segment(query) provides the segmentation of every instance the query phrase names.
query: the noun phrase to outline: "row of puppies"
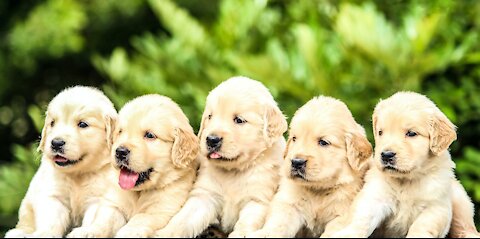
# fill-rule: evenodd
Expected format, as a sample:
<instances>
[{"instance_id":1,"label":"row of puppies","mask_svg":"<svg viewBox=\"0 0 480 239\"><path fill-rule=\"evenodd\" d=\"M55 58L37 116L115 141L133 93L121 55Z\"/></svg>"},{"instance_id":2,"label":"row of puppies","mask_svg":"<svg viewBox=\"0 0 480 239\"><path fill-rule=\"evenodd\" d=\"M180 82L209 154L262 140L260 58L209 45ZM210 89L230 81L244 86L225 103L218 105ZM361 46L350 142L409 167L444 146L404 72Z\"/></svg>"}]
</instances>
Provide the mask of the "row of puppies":
<instances>
[{"instance_id":1,"label":"row of puppies","mask_svg":"<svg viewBox=\"0 0 480 239\"><path fill-rule=\"evenodd\" d=\"M6 234L10 237L37 236L63 236L70 230L69 237L191 237L198 236L210 225L216 224L231 237L348 236L434 236L445 236L450 229L451 236L478 236L473 221L473 204L452 173L453 164L447 149L456 136L453 124L425 97L412 93L399 93L379 103L373 117L376 145L375 156L362 128L354 119L344 103L328 97L315 98L299 109L291 121L288 144L283 137L288 124L268 90L261 83L242 77L234 77L222 83L209 94L197 139L186 117L178 106L168 98L154 95L140 97L123 106L117 117L112 104L103 94L90 88L77 87L66 90L53 99L48 108L40 148L43 152L42 163L22 203L17 227Z\"/></svg>"}]
</instances>

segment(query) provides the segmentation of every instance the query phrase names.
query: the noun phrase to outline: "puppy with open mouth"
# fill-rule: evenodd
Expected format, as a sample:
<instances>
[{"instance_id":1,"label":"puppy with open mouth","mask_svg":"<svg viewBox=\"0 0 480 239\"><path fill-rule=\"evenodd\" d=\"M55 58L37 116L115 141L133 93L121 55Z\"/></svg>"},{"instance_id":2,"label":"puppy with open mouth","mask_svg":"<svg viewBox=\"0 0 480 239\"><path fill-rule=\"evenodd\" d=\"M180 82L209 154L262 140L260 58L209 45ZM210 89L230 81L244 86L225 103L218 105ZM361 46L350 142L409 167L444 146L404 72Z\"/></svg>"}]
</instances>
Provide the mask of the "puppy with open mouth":
<instances>
[{"instance_id":1,"label":"puppy with open mouth","mask_svg":"<svg viewBox=\"0 0 480 239\"><path fill-rule=\"evenodd\" d=\"M119 112L119 120L114 134L115 138L112 152L113 164L116 169L116 176L118 185L122 190L122 196L116 198L118 206L126 216L129 222L116 233L116 237L152 237L155 231L164 227L175 213L179 210L186 200L195 179L198 166L196 160L199 147L198 140L187 118L179 106L168 97L153 94L139 97L127 103Z\"/></svg>"},{"instance_id":2,"label":"puppy with open mouth","mask_svg":"<svg viewBox=\"0 0 480 239\"><path fill-rule=\"evenodd\" d=\"M299 236L319 237L326 229L330 229L336 220L340 220L340 216L346 214L355 196L360 190L363 185L363 177L369 166L369 160L372 154L372 147L367 139L364 128L356 123L347 106L342 102L331 97L319 96L309 101L296 112L291 122L283 166L280 187L273 200L265 224L262 229L248 235L248 237L279 237L283 238Z\"/></svg>"},{"instance_id":3,"label":"puppy with open mouth","mask_svg":"<svg viewBox=\"0 0 480 239\"><path fill-rule=\"evenodd\" d=\"M456 138L455 127L433 102L423 95L411 92L399 92L388 98L379 102L375 108L373 115L373 126L375 141L375 155L373 159L374 166L367 173L365 179L365 185L354 202L352 209L348 226L332 235L334 237L439 237L446 237L450 230L451 236L462 237L478 237L473 220L473 205L465 191L455 177L453 171L455 165L451 158L448 148Z\"/></svg>"},{"instance_id":4,"label":"puppy with open mouth","mask_svg":"<svg viewBox=\"0 0 480 239\"><path fill-rule=\"evenodd\" d=\"M113 105L107 97L97 89L89 87L77 86L71 88L67 88L52 99L48 106L40 143L38 149L42 154L41 165L32 180L26 195L22 202L19 212L19 220L16 228L7 232L6 237L63 237L71 227L80 226L86 217L86 212L98 206L103 188L103 177L111 166L109 158L113 125L117 117L117 113Z\"/></svg>"},{"instance_id":5,"label":"puppy with open mouth","mask_svg":"<svg viewBox=\"0 0 480 239\"><path fill-rule=\"evenodd\" d=\"M282 135L287 129L287 122L267 88L259 82L245 77L232 77L219 85L209 93L198 136L200 140L201 159L198 177L187 201L178 214L174 216L165 228L157 232L156 237L196 237L210 225L219 223L222 230L231 237L243 237L249 232L258 230L262 225L270 202L278 186L279 174L278 172L286 142Z\"/></svg>"}]
</instances>

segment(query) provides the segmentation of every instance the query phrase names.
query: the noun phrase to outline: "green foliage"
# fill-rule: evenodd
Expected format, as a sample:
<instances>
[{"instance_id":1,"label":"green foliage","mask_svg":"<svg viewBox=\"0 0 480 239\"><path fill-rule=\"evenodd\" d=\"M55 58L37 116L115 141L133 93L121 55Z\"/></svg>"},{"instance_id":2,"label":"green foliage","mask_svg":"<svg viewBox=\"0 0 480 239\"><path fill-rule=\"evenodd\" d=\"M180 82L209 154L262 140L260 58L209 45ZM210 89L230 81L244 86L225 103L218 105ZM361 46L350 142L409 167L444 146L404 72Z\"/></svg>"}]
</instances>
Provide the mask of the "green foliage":
<instances>
[{"instance_id":1,"label":"green foliage","mask_svg":"<svg viewBox=\"0 0 480 239\"><path fill-rule=\"evenodd\" d=\"M0 214L16 214L30 182L40 162L40 156L36 151L37 145L33 144L31 146L25 147L17 145L14 145L12 149L16 157L13 163L8 165L0 166L0 198L2 202L0 205Z\"/></svg>"},{"instance_id":2,"label":"green foliage","mask_svg":"<svg viewBox=\"0 0 480 239\"><path fill-rule=\"evenodd\" d=\"M36 57L47 56L57 58L70 51L77 52L81 50L84 44L83 38L79 32L86 24L87 18L81 6L75 0L49 0L38 6L32 10L25 22L16 25L12 30L9 36L9 43L11 48L19 62L15 62L20 65L34 66Z\"/></svg>"},{"instance_id":3,"label":"green foliage","mask_svg":"<svg viewBox=\"0 0 480 239\"><path fill-rule=\"evenodd\" d=\"M312 0L306 1L284 0L261 0L249 1L227 0L210 1L206 4L185 0L116 1L112 0L47 0L28 8L25 19L4 27L8 32L6 49L0 49L0 86L12 86L10 79L26 69L27 75L42 76L57 83L46 84L22 107L31 115L30 127L35 128L35 136L42 125L44 107L47 101L63 87L70 84L85 84L77 78L89 79L104 90L118 108L131 99L142 94L157 93L169 96L179 104L197 130L207 93L223 80L235 75L243 75L262 81L272 92L285 114L290 117L300 106L313 97L323 93L344 100L358 121L371 133L371 113L378 100L401 90L411 90L423 93L431 97L458 127L458 140L452 146L452 154L457 164L457 174L478 207L480 200L480 145L478 139L480 132L480 51L480 2L443 0L421 1L406 0L393 2L380 0ZM33 161L33 149L21 151L16 146L14 163L6 166L0 172L0 185L6 185L3 170L14 172L28 163L20 159L28 152ZM0 110L0 123L7 125L19 114L17 107L3 106ZM43 71L33 66L59 65L59 61L71 63L63 66L67 71L53 74L57 70ZM7 210L0 207L0 214L14 211L16 197L12 197ZM24 192L25 183L21 182L9 188ZM19 99L14 105L23 105Z\"/></svg>"}]
</instances>

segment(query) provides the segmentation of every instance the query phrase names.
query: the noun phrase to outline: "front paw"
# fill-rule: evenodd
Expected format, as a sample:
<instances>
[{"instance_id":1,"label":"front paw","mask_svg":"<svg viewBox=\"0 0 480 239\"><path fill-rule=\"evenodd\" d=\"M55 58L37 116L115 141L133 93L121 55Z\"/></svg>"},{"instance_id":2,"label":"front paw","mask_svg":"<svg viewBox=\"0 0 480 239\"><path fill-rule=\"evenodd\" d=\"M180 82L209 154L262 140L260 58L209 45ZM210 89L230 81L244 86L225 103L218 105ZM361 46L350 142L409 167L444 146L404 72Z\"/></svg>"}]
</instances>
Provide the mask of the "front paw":
<instances>
[{"instance_id":1,"label":"front paw","mask_svg":"<svg viewBox=\"0 0 480 239\"><path fill-rule=\"evenodd\" d=\"M107 237L101 234L103 234L104 233L97 231L99 230L93 230L92 228L84 227L77 227L79 228L74 228L67 236L67 238L90 238L103 237Z\"/></svg>"},{"instance_id":2,"label":"front paw","mask_svg":"<svg viewBox=\"0 0 480 239\"><path fill-rule=\"evenodd\" d=\"M228 235L228 238L246 238L248 233L249 233L249 232L242 230L236 230L232 232Z\"/></svg>"},{"instance_id":3,"label":"front paw","mask_svg":"<svg viewBox=\"0 0 480 239\"><path fill-rule=\"evenodd\" d=\"M348 229L344 229L337 232L333 233L330 235L322 235L322 237L327 238L360 238L365 237L367 236L362 236L357 233L356 233L353 231Z\"/></svg>"},{"instance_id":4,"label":"front paw","mask_svg":"<svg viewBox=\"0 0 480 239\"><path fill-rule=\"evenodd\" d=\"M124 226L119 230L115 236L117 238L146 238L152 236L153 232L154 231L149 228L143 227L134 227Z\"/></svg>"},{"instance_id":5,"label":"front paw","mask_svg":"<svg viewBox=\"0 0 480 239\"><path fill-rule=\"evenodd\" d=\"M181 237L174 232L176 231L171 231L164 228L165 229L161 229L157 231L156 230L154 237L157 238L176 238Z\"/></svg>"},{"instance_id":6,"label":"front paw","mask_svg":"<svg viewBox=\"0 0 480 239\"><path fill-rule=\"evenodd\" d=\"M257 230L259 231L251 232L246 234L246 238L268 238L273 236L269 236L269 233L267 231L263 230Z\"/></svg>"},{"instance_id":7,"label":"front paw","mask_svg":"<svg viewBox=\"0 0 480 239\"><path fill-rule=\"evenodd\" d=\"M32 234L28 237L35 238L61 238L64 236L62 235L53 234L52 232L48 231L37 231Z\"/></svg>"},{"instance_id":8,"label":"front paw","mask_svg":"<svg viewBox=\"0 0 480 239\"><path fill-rule=\"evenodd\" d=\"M31 237L31 235L20 229L15 229L17 228L9 230L5 235L5 238L24 238Z\"/></svg>"}]
</instances>

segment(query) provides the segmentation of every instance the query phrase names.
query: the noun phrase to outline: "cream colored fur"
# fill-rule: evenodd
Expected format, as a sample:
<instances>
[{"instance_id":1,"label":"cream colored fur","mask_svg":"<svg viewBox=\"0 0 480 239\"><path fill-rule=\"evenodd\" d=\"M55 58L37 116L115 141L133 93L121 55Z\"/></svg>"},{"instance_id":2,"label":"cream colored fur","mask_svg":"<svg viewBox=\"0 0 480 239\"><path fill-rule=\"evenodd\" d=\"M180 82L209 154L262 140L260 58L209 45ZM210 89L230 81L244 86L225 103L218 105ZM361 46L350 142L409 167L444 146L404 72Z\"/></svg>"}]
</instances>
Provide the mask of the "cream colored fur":
<instances>
[{"instance_id":1,"label":"cream colored fur","mask_svg":"<svg viewBox=\"0 0 480 239\"><path fill-rule=\"evenodd\" d=\"M285 140L282 135L287 129L287 122L267 88L258 82L244 77L233 77L212 90L208 96L199 134L201 149L201 164L197 179L187 201L181 210L169 223L165 228L157 232L158 237L194 237L200 234L211 224L220 223L220 227L231 237L241 237L250 232L258 230L263 224L268 207L278 186L279 170L285 145ZM206 137L213 134L223 137L223 143L218 153L223 159L210 158L210 153L206 146ZM240 117L247 122L240 124L234 123L235 117Z\"/></svg>"},{"instance_id":2,"label":"cream colored fur","mask_svg":"<svg viewBox=\"0 0 480 239\"><path fill-rule=\"evenodd\" d=\"M270 237L319 236L343 215L347 212L355 196L360 190L363 184L363 177L368 166L368 161L372 154L372 147L366 137L363 127L356 123L346 105L342 102L330 97L320 96L309 101L296 112L290 125L289 138L282 171L282 179L279 190L275 196L270 208L266 223L262 229L247 236L252 237ZM305 176L301 177L292 174L292 159L306 159ZM319 140L324 140L329 145L320 145Z\"/></svg>"},{"instance_id":3,"label":"cream colored fur","mask_svg":"<svg viewBox=\"0 0 480 239\"><path fill-rule=\"evenodd\" d=\"M85 215L88 211L98 206L101 200L101 194L106 185L102 183L105 174L110 167L109 160L112 125L117 117L117 113L109 99L98 90L93 88L78 86L61 91L50 103L47 110L46 117L39 148L42 153L41 165L32 180L25 197L22 202L19 212L19 221L16 228L7 232L6 237L63 237L71 227L80 226L84 220L88 220ZM59 166L54 162L54 158L57 154L51 150L51 141L56 138L65 140L65 146L64 157L78 163L67 166ZM78 125L81 120L89 126L81 129Z\"/></svg>"},{"instance_id":4,"label":"cream colored fur","mask_svg":"<svg viewBox=\"0 0 480 239\"><path fill-rule=\"evenodd\" d=\"M425 96L410 92L400 92L383 101L376 106L373 116L373 126L376 146L373 162L374 166L367 173L365 186L357 197L353 207L352 214L348 216L350 222L347 227L331 236L336 237L367 237L371 235L375 237L445 237L449 231L453 214L456 222L451 229L455 235L475 235L473 220L473 206L461 185L457 182L453 173L454 164L448 151L448 147L456 138L455 127L439 109ZM396 152L396 170L387 169L382 166L380 153L387 150ZM406 135L409 131L417 134L412 136Z\"/></svg>"}]
</instances>

